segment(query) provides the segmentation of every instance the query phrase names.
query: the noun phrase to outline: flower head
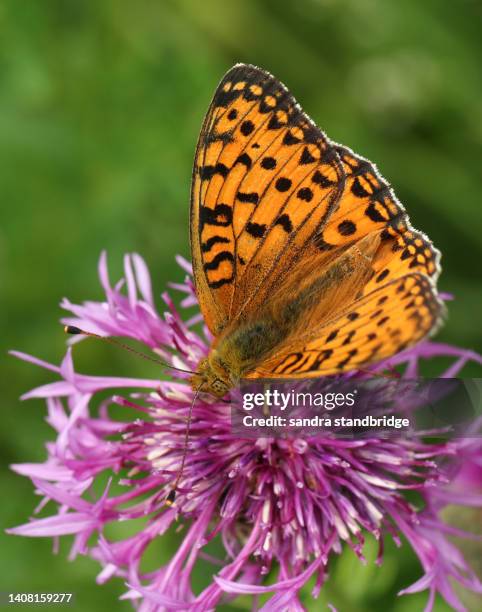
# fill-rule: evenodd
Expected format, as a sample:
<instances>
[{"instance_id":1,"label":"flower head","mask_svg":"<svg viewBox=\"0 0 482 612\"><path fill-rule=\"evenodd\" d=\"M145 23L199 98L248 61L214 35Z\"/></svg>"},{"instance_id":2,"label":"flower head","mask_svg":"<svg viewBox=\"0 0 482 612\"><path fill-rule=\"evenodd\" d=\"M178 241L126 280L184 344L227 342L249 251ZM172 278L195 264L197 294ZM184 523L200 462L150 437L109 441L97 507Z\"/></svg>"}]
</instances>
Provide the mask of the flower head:
<instances>
[{"instance_id":1,"label":"flower head","mask_svg":"<svg viewBox=\"0 0 482 612\"><path fill-rule=\"evenodd\" d=\"M223 402L201 394L194 404L190 439L174 507L164 504L184 460L186 421L194 397L187 374L176 371L174 381L86 375L75 371L70 347L60 367L15 351L16 356L54 372L59 379L26 393L22 398L45 397L49 422L56 433L56 440L48 443L46 463L13 465L15 471L30 478L42 500L39 509L51 502L58 512L9 530L13 534L28 536L74 535L71 558L79 554L92 555L103 566L97 580L101 583L116 575L126 582L126 597L143 611L214 609L220 600L242 594L271 594L262 610L302 610L298 591L315 575L314 598L327 578L330 558L349 546L362 561L364 539L371 536L379 542L378 564L382 562L384 539L391 536L398 545L404 536L419 558L425 575L404 593L429 589L431 602L438 591L456 611L464 609L450 583L452 577L468 588L482 593L482 585L448 538L455 531L440 518L444 507L450 503L481 507L482 495L464 487L456 492L449 483L452 458L464 452L480 471L482 449L478 439L427 443L420 439L381 439L345 440L328 437L243 439L231 432L230 408ZM98 271L107 301L77 305L65 300L61 304L70 314L62 322L102 335L124 336L143 343L175 367L193 371L207 353L210 339L208 330L194 331L201 318L199 314L184 321L167 293L162 295L168 311L161 317L155 308L148 269L139 255L125 256L125 279L111 286L105 258L102 254ZM405 366L405 376L417 376L420 360L449 355L454 362L442 375L455 376L469 359L482 362L478 354L427 341L390 359L391 364ZM141 571L141 562L148 545L177 523L185 526L184 540L169 563L149 573ZM213 581L200 593L192 593L191 575L197 560L213 564ZM110 522L144 520L134 535L113 542L105 533ZM171 286L184 294L181 308L197 305L188 262L178 259L188 276L184 283ZM226 555L216 560L205 553L206 544L220 537ZM94 483L107 474L110 480L97 500L88 495ZM132 409L132 418L123 422L112 417L120 405ZM100 391L111 392L97 411L92 408Z\"/></svg>"}]
</instances>

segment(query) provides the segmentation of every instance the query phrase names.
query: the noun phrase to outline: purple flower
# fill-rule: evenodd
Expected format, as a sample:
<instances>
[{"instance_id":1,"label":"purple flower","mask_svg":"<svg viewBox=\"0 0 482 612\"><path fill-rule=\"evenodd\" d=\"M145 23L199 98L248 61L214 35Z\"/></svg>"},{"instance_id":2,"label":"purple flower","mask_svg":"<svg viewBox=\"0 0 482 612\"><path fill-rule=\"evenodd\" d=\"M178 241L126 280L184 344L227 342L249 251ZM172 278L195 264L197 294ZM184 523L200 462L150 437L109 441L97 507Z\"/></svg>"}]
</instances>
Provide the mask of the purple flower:
<instances>
[{"instance_id":1,"label":"purple flower","mask_svg":"<svg viewBox=\"0 0 482 612\"><path fill-rule=\"evenodd\" d=\"M482 447L477 437L428 444L420 439L382 439L348 440L317 436L306 439L242 439L231 434L229 405L202 394L194 404L189 448L174 507L165 506L166 497L178 474L182 462L186 420L193 397L186 373L175 372L176 381L96 376L76 373L70 347L60 367L16 351L15 356L55 372L56 380L24 394L23 399L42 396L47 401L48 421L56 433L56 440L47 444L48 459L42 464L27 463L12 466L15 471L30 478L42 500L37 511L51 502L57 512L9 530L13 534L28 536L74 535L70 558L82 553L98 560L102 568L97 580L101 583L116 575L126 582L125 594L142 612L168 610L213 610L221 600L244 594L272 593L262 611L303 610L298 593L311 577L316 577L312 595L316 598L327 577L329 560L349 546L363 562L363 543L368 535L379 541L378 563L382 563L384 539L391 537L399 546L403 535L418 556L424 573L420 580L402 591L408 593L429 589L429 610L438 591L456 611L464 609L453 589L451 579L480 594L482 586L450 539L451 534L475 537L458 531L443 522L441 513L448 504L482 507L482 495L475 490L474 477L480 478ZM175 367L192 371L207 353L210 339L206 328L201 335L194 330L199 314L184 322L167 293L162 295L168 311L161 317L155 308L148 269L139 255L125 256L125 279L111 287L104 253L100 258L99 275L106 294L106 302L61 303L70 314L63 322L105 336L124 336L141 342ZM468 360L482 361L475 353L428 341L390 359L391 365L405 365L405 377L417 376L420 360L450 356L452 363L441 376L455 377ZM147 574L139 566L148 545L175 525L184 525L184 540L169 563ZM189 583L196 561L212 565L213 582L199 594L194 594ZM185 294L181 308L197 305L189 264L179 257L178 262L188 274L185 283L172 286ZM136 534L113 542L106 534L106 526L115 521L134 522ZM203 550L212 539L220 537L226 556L215 560ZM107 474L111 478L99 498L92 502L92 484ZM119 405L132 409L133 419L123 422L113 418ZM97 393L109 389L112 395L95 410ZM456 455L464 456L466 468L453 467ZM267 574L276 581L266 585Z\"/></svg>"}]
</instances>

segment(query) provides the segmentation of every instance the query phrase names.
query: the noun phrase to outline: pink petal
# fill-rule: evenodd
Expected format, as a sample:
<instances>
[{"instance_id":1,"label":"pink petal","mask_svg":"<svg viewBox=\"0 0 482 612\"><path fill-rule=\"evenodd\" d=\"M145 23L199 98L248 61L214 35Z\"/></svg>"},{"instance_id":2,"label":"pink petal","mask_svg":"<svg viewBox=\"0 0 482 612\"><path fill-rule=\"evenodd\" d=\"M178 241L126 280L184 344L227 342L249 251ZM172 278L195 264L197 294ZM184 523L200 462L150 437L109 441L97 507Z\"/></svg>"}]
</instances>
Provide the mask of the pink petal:
<instances>
[{"instance_id":1,"label":"pink petal","mask_svg":"<svg viewBox=\"0 0 482 612\"><path fill-rule=\"evenodd\" d=\"M191 276L193 276L193 273L192 264L188 261L182 256L180 255L176 255L175 259L179 266L184 270Z\"/></svg>"},{"instance_id":2,"label":"pink petal","mask_svg":"<svg viewBox=\"0 0 482 612\"><path fill-rule=\"evenodd\" d=\"M72 534L80 533L93 527L96 521L93 517L83 513L72 512L66 514L35 520L20 526L6 530L7 534L18 535L30 537L48 537Z\"/></svg>"},{"instance_id":3,"label":"pink petal","mask_svg":"<svg viewBox=\"0 0 482 612\"><path fill-rule=\"evenodd\" d=\"M103 250L100 256L98 266L98 272L101 283L106 293L109 293L111 289L108 271L107 258L107 254L105 250Z\"/></svg>"},{"instance_id":4,"label":"pink petal","mask_svg":"<svg viewBox=\"0 0 482 612\"><path fill-rule=\"evenodd\" d=\"M11 464L10 468L18 474L32 478L38 478L60 482L67 482L71 480L73 475L73 472L64 466L50 464L48 463L25 463L21 464Z\"/></svg>"},{"instance_id":5,"label":"pink petal","mask_svg":"<svg viewBox=\"0 0 482 612\"><path fill-rule=\"evenodd\" d=\"M74 367L73 363L72 354L72 349L69 347L63 360L61 364L60 371L61 376L68 382L74 383L75 379Z\"/></svg>"},{"instance_id":6,"label":"pink petal","mask_svg":"<svg viewBox=\"0 0 482 612\"><path fill-rule=\"evenodd\" d=\"M50 383L36 388L20 396L22 400L34 398L63 397L70 395L75 392L75 388L69 383L61 380L60 382Z\"/></svg>"},{"instance_id":7,"label":"pink petal","mask_svg":"<svg viewBox=\"0 0 482 612\"><path fill-rule=\"evenodd\" d=\"M151 280L148 268L143 258L135 252L132 257L137 281L141 294L146 302L153 307L154 303L152 292Z\"/></svg>"},{"instance_id":8,"label":"pink petal","mask_svg":"<svg viewBox=\"0 0 482 612\"><path fill-rule=\"evenodd\" d=\"M134 275L132 271L131 260L129 255L124 255L124 271L127 284L128 297L130 308L134 309L137 302L137 290Z\"/></svg>"}]
</instances>

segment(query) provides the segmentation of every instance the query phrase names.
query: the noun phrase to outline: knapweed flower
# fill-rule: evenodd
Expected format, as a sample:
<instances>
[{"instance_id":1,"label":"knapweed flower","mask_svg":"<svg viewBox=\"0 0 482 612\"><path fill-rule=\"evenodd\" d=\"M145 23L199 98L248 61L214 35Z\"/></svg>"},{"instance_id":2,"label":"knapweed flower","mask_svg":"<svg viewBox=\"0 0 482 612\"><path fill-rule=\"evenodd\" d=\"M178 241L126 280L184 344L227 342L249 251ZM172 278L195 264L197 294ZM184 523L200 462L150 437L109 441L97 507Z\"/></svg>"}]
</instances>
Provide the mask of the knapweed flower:
<instances>
[{"instance_id":1,"label":"knapweed flower","mask_svg":"<svg viewBox=\"0 0 482 612\"><path fill-rule=\"evenodd\" d=\"M172 370L173 380L94 376L76 372L70 347L60 367L16 351L15 356L50 370L57 379L25 394L23 398L46 398L49 420L57 439L48 443L46 463L13 465L14 471L30 478L42 501L39 508L54 507L51 515L8 530L13 534L28 536L74 535L71 556L90 555L100 563L99 583L117 575L126 583L125 595L141 612L183 610L206 611L239 594L252 594L255 604L263 594L262 611L303 610L298 592L312 578L314 599L327 579L330 560L349 546L362 562L364 538L372 536L379 544L378 564L382 562L384 540L389 536L399 545L404 538L417 554L424 575L404 593L429 589L429 610L438 591L456 611L464 609L453 588L453 580L480 594L482 585L450 539L451 534L475 537L446 525L441 515L446 504L482 506L482 495L473 488L452 489L453 459L459 454L481 467L482 449L479 438L429 442L416 438L337 439L328 435L292 438L243 439L231 432L230 405L201 393L194 404L190 440L174 506L165 505L166 498L181 469L187 418L193 397L187 374ZM99 271L106 302L61 303L70 314L63 322L101 335L134 338L177 368L195 370L199 360L207 355L209 335L206 329L197 332L200 314L184 321L167 293L162 295L168 310L161 316L155 309L148 269L139 255L125 256L125 279L112 286L109 280L105 255L101 255ZM416 377L421 360L450 356L453 364L440 375L454 377L468 360L482 361L475 353L427 341L389 360L393 366L404 366L405 376ZM184 539L168 564L146 573L140 567L146 548L172 527L184 527ZM195 563L212 564L212 580L202 592L192 592L191 577ZM188 262L178 260L188 275L184 283L172 287L184 293L181 309L197 305ZM106 531L111 522L132 522L136 532L121 540L111 540ZM223 544L224 557L216 560L204 550L215 537ZM115 418L119 405L132 409L132 419L122 422ZM109 475L108 483L97 499L93 499L93 486Z\"/></svg>"}]
</instances>

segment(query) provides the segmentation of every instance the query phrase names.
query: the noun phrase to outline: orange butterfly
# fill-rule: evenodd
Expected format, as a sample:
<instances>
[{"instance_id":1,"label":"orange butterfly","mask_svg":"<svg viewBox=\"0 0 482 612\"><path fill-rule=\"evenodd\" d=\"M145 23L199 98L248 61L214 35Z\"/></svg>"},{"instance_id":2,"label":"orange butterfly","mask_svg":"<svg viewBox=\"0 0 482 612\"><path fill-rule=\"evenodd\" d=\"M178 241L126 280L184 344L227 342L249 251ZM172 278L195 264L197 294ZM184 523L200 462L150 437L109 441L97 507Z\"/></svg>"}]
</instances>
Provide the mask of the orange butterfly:
<instances>
[{"instance_id":1,"label":"orange butterfly","mask_svg":"<svg viewBox=\"0 0 482 612\"><path fill-rule=\"evenodd\" d=\"M194 160L191 202L191 244L195 283L201 311L214 339L208 357L201 361L191 381L192 387L222 398L242 378L305 378L339 373L371 364L413 345L436 328L444 312L435 284L439 271L439 254L427 237L410 226L407 214L373 164L344 147L329 140L300 107L285 86L267 72L251 65L237 64L225 75L216 91L203 124Z\"/></svg>"}]
</instances>

